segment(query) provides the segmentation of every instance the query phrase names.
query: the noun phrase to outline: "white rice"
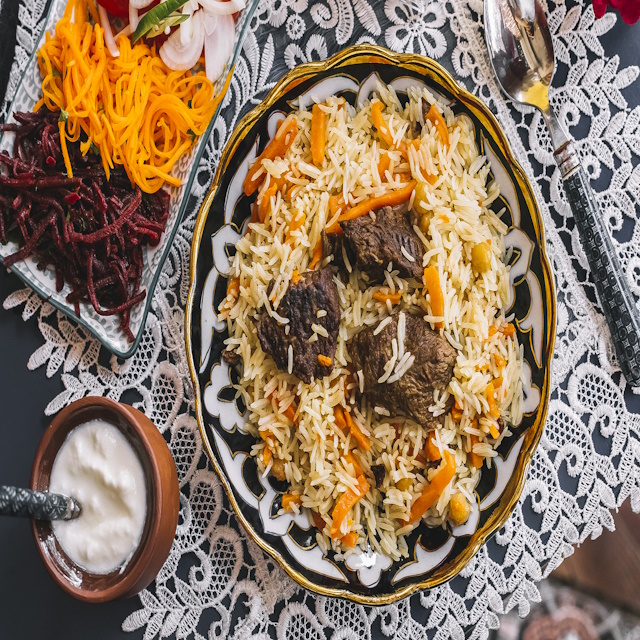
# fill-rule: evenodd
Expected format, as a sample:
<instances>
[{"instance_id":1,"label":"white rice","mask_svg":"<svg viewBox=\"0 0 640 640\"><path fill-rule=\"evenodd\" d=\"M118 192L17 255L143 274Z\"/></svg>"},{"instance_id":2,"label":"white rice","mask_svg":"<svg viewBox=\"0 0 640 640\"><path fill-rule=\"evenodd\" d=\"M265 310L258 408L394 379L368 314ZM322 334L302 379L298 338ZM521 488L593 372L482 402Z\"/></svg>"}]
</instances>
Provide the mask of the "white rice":
<instances>
[{"instance_id":1,"label":"white rice","mask_svg":"<svg viewBox=\"0 0 640 640\"><path fill-rule=\"evenodd\" d=\"M300 132L284 157L249 169L253 175L266 175L256 197L261 198L270 181L285 176L291 189L285 196L277 191L264 223L251 223L232 260L231 276L239 279L239 296L227 295L218 315L228 322L227 348L242 357L242 373L237 389L250 410L248 428L257 441L252 450L262 476L282 467L292 493L300 496L303 512L319 514L326 526L316 537L323 552L353 553L328 535L335 505L347 489L356 489L355 466L344 458L350 450L369 483L369 489L341 523L340 534L356 533L359 544L397 559L408 554L404 536L417 525L405 523L413 502L439 470L426 462L423 453L428 433L408 417L394 415L387 407L371 406L362 396L365 374L350 371L349 340L363 328L378 325L373 335L378 335L398 313L397 335L393 342L393 352L378 382L392 384L413 367L416 357L405 348L406 314L421 315L458 351L452 380L445 391L435 393L432 414L441 417L442 425L431 433L441 457L446 450L454 456L456 471L452 480L423 518L430 526L441 526L449 516L449 502L455 493L472 502L480 472L471 462L471 452L490 464L498 443L511 432L498 426L497 413L505 423L518 423L522 415L522 348L505 328L509 281L504 252L505 224L488 207L500 194L496 183L487 184L490 167L485 157L479 155L470 122L439 105L447 124L450 145L443 146L435 127L429 121L423 126L418 150L410 146L407 159L396 150L385 150L371 121L371 104L358 110L331 97L322 105L327 117L325 159L320 167L313 163L310 150L311 112L303 109L294 113ZM392 294L401 292L400 303L374 301L368 276L359 272L342 251L349 279L341 279L333 267L340 304L341 320L332 373L307 385L292 375L295 353L289 346L286 371L278 370L271 357L262 352L253 323L264 311L274 317L289 334L289 320L277 309L296 271L302 274L307 269L324 228L338 219L329 211L329 196L341 194L349 206L400 187L402 173L410 172L416 180L435 175L436 183L426 185L424 197L411 196L410 205L426 215L426 226L417 214L414 229L424 248L422 266L436 267L444 299L444 316L435 316L421 282L401 278L392 263L386 266L384 287ZM379 98L386 104L383 113L394 141L410 140L414 126L423 124L421 102L435 102L428 90L409 89L409 102L402 108L392 88L378 86ZM361 447L351 432L340 429L334 414L338 405L347 411L370 445L369 451ZM479 275L470 264L472 247L485 241L490 249L490 269ZM388 153L391 163L384 177L377 174L381 153ZM384 465L384 482L376 488L371 466ZM305 223L287 239L288 226L302 212ZM494 408L486 397L488 385L499 379ZM313 323L311 342L328 333L320 323ZM297 425L284 415L293 406ZM448 408L452 398L462 410ZM317 311L318 320L326 315L326 310Z\"/></svg>"}]
</instances>

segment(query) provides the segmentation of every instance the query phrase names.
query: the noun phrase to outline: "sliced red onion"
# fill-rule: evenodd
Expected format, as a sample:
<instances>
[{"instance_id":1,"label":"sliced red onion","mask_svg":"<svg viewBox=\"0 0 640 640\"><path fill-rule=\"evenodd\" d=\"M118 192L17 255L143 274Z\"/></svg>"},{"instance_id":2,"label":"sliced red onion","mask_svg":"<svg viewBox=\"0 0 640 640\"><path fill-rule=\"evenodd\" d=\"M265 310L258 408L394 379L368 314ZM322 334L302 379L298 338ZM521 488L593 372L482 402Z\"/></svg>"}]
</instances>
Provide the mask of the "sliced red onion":
<instances>
[{"instance_id":1,"label":"sliced red onion","mask_svg":"<svg viewBox=\"0 0 640 640\"><path fill-rule=\"evenodd\" d=\"M216 0L199 0L200 4L205 11L211 14L222 15L230 15L238 11L233 2Z\"/></svg>"},{"instance_id":2,"label":"sliced red onion","mask_svg":"<svg viewBox=\"0 0 640 640\"><path fill-rule=\"evenodd\" d=\"M192 68L196 64L202 53L205 32L203 22L198 11L187 22L192 22L192 39L184 46L181 40L181 29L172 33L159 50L160 57L167 66L174 70L187 70ZM181 25L182 27L186 22Z\"/></svg>"},{"instance_id":3,"label":"sliced red onion","mask_svg":"<svg viewBox=\"0 0 640 640\"><path fill-rule=\"evenodd\" d=\"M235 42L235 24L232 15L218 15L216 29L211 33L206 36L204 42L206 75L210 81L215 82L222 74L225 66L232 54Z\"/></svg>"},{"instance_id":4,"label":"sliced red onion","mask_svg":"<svg viewBox=\"0 0 640 640\"><path fill-rule=\"evenodd\" d=\"M150 5L153 1L154 0L129 0L129 6L134 8L137 9L141 9L146 7Z\"/></svg>"},{"instance_id":5,"label":"sliced red onion","mask_svg":"<svg viewBox=\"0 0 640 640\"><path fill-rule=\"evenodd\" d=\"M246 3L245 0L230 0L231 2L235 7L238 12L242 10L246 7Z\"/></svg>"},{"instance_id":6,"label":"sliced red onion","mask_svg":"<svg viewBox=\"0 0 640 640\"><path fill-rule=\"evenodd\" d=\"M204 11L203 10L202 16L205 32L205 37L211 35L216 30L218 17L214 14L210 14Z\"/></svg>"},{"instance_id":7,"label":"sliced red onion","mask_svg":"<svg viewBox=\"0 0 640 640\"><path fill-rule=\"evenodd\" d=\"M139 22L139 17L138 10L133 4L129 4L129 28L131 33L135 32Z\"/></svg>"},{"instance_id":8,"label":"sliced red onion","mask_svg":"<svg viewBox=\"0 0 640 640\"><path fill-rule=\"evenodd\" d=\"M181 47L187 47L192 40L194 27L192 17L190 17L184 22L179 25ZM182 9L182 14L192 16L194 12L189 1Z\"/></svg>"},{"instance_id":9,"label":"sliced red onion","mask_svg":"<svg viewBox=\"0 0 640 640\"><path fill-rule=\"evenodd\" d=\"M104 30L105 43L110 54L114 58L119 57L120 53L116 45L113 33L106 10L102 6L98 4L98 9L101 25Z\"/></svg>"}]
</instances>

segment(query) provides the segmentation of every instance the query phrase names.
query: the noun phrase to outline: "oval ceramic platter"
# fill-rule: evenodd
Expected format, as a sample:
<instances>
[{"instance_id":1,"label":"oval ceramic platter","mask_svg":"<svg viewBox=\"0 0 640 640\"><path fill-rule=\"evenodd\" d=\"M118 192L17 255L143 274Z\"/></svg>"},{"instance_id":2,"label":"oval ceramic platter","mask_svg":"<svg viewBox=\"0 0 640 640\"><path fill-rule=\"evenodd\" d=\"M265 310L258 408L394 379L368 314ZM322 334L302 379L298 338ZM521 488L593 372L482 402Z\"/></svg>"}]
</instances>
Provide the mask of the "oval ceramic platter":
<instances>
[{"instance_id":1,"label":"oval ceramic platter","mask_svg":"<svg viewBox=\"0 0 640 640\"><path fill-rule=\"evenodd\" d=\"M147 291L144 301L132 308L130 320L130 327L135 339L131 344L119 327L119 316L99 316L90 304L80 304L80 318L75 313L74 306L65 300L70 291L68 284L58 293L55 286L55 274L53 269L39 270L34 259L23 260L10 267L25 283L60 311L73 318L99 340L110 351L121 358L128 358L134 353L141 339L147 314L151 305L154 289L178 227L185 211L192 183L198 168L198 164L230 81L236 60L241 50L245 34L259 0L247 0L247 4L236 20L235 42L233 52L215 86L217 93L217 107L205 134L200 138L191 155L182 157L171 173L181 179L181 186L169 188L170 196L170 213L163 236L156 247L146 247L143 252L143 269L140 286ZM56 23L63 14L67 0L52 0L39 41L28 63L8 113L7 122L11 122L13 113L21 111L31 111L36 103L42 96L41 79L36 52L44 41L45 33L54 30ZM6 133L0 137L0 151L13 152L14 133ZM15 242L9 242L5 245L0 244L0 259L14 253L19 248Z\"/></svg>"},{"instance_id":2,"label":"oval ceramic platter","mask_svg":"<svg viewBox=\"0 0 640 640\"><path fill-rule=\"evenodd\" d=\"M544 235L540 212L525 174L513 158L506 139L495 118L484 104L460 87L447 72L429 58L394 53L365 44L348 49L327 61L303 65L286 74L263 103L241 121L225 148L211 189L199 213L192 244L191 283L186 316L187 353L196 394L197 415L205 447L237 514L251 537L303 586L321 594L343 597L365 604L389 604L419 589L436 586L457 574L490 536L505 523L520 495L528 465L542 433L548 405L551 359L555 334L555 295L550 267L544 251ZM512 248L510 308L525 355L524 372L525 410L521 423L512 427L513 435L501 443L492 469L484 467L476 491L476 501L467 524L453 528L430 528L423 524L407 536L409 557L397 562L370 551L349 556L345 562L324 554L315 541L315 528L306 513L279 515L281 495L269 478L261 478L249 453L254 440L245 430L246 408L234 396L235 373L221 358L227 323L217 320L216 310L226 294L229 259L248 222L250 201L241 188L250 164L275 133L276 122L300 103L309 106L331 95L341 95L354 106L368 99L379 81L392 85L401 98L408 86L422 83L449 103L456 114L464 114L474 124L477 143L491 163L492 176L500 185L501 196L494 209L508 208L502 219L510 226L505 245Z\"/></svg>"}]
</instances>

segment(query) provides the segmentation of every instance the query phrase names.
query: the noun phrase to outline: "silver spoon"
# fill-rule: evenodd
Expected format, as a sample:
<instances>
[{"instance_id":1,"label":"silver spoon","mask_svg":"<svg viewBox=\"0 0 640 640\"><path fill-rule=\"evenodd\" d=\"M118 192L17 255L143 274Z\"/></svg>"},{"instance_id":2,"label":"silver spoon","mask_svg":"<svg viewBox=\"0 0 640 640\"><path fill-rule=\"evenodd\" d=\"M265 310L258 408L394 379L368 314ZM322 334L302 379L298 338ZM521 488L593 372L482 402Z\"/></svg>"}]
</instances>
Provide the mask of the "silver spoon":
<instances>
[{"instance_id":1,"label":"silver spoon","mask_svg":"<svg viewBox=\"0 0 640 640\"><path fill-rule=\"evenodd\" d=\"M517 102L538 108L543 116L550 133L555 159L560 169L566 193L609 328L620 365L627 382L633 386L640 386L640 317L585 172L582 167L572 139L557 119L549 102L548 91L554 70L555 61L552 41L543 10L537 0L484 0L484 15L485 35L492 67L505 94Z\"/></svg>"},{"instance_id":2,"label":"silver spoon","mask_svg":"<svg viewBox=\"0 0 640 640\"><path fill-rule=\"evenodd\" d=\"M36 491L10 486L0 486L0 515L7 515L21 517L29 517L41 520L68 520L78 517L81 512L81 507L75 499L64 495L46 492Z\"/></svg>"}]
</instances>

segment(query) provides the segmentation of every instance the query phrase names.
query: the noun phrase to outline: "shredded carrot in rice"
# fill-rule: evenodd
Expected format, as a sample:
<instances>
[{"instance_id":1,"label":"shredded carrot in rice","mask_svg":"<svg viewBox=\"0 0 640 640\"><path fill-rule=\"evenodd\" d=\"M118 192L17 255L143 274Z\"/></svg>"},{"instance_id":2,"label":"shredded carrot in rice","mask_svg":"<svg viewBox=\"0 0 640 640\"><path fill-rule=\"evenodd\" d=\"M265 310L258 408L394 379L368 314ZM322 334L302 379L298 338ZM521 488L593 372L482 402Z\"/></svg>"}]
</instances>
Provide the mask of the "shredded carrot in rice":
<instances>
[{"instance_id":1,"label":"shredded carrot in rice","mask_svg":"<svg viewBox=\"0 0 640 640\"><path fill-rule=\"evenodd\" d=\"M449 146L449 135L447 126L442 115L434 102L431 106L424 119L431 121L434 125L440 137L441 143L445 146Z\"/></svg>"},{"instance_id":2,"label":"shredded carrot in rice","mask_svg":"<svg viewBox=\"0 0 640 640\"><path fill-rule=\"evenodd\" d=\"M325 113L318 104L314 104L312 110L311 133L311 149L313 162L317 165L322 165L325 154L326 123L327 117Z\"/></svg>"},{"instance_id":3,"label":"shredded carrot in rice","mask_svg":"<svg viewBox=\"0 0 640 640\"><path fill-rule=\"evenodd\" d=\"M402 294L400 292L393 294L386 292L381 291L377 291L372 293L372 297L376 300L385 304L388 299L392 304L398 304L402 298Z\"/></svg>"},{"instance_id":4,"label":"shredded carrot in rice","mask_svg":"<svg viewBox=\"0 0 640 640\"><path fill-rule=\"evenodd\" d=\"M402 140L398 146L395 145L393 137L382 115L385 105L383 102L378 101L373 103L371 106L371 113L372 121L382 139L390 148L399 150L406 159L407 156L407 144Z\"/></svg>"},{"instance_id":5,"label":"shredded carrot in rice","mask_svg":"<svg viewBox=\"0 0 640 640\"><path fill-rule=\"evenodd\" d=\"M323 250L321 241L318 241L314 250L312 260L309 265L309 270L313 270L318 263L322 260L322 252Z\"/></svg>"},{"instance_id":6,"label":"shredded carrot in rice","mask_svg":"<svg viewBox=\"0 0 640 640\"><path fill-rule=\"evenodd\" d=\"M345 417L346 424L350 432L354 439L360 447L367 451L369 451L371 444L369 439L361 430L351 417L350 412L346 411L343 411L344 419Z\"/></svg>"},{"instance_id":7,"label":"shredded carrot in rice","mask_svg":"<svg viewBox=\"0 0 640 640\"><path fill-rule=\"evenodd\" d=\"M436 461L441 459L440 451L436 443L433 433L431 433L427 438L425 447L425 451L426 457L428 461Z\"/></svg>"},{"instance_id":8,"label":"shredded carrot in rice","mask_svg":"<svg viewBox=\"0 0 640 640\"><path fill-rule=\"evenodd\" d=\"M258 157L249 170L243 184L245 195L249 196L257 190L263 179L262 162L266 159L272 160L278 157L283 157L296 138L298 131L297 122L291 114L278 128L276 134Z\"/></svg>"},{"instance_id":9,"label":"shredded carrot in rice","mask_svg":"<svg viewBox=\"0 0 640 640\"><path fill-rule=\"evenodd\" d=\"M444 316L444 299L442 289L440 284L438 271L436 267L432 265L424 269L424 280L426 288L430 298L432 312L434 316ZM441 320L435 323L436 328L441 328L445 325Z\"/></svg>"},{"instance_id":10,"label":"shredded carrot in rice","mask_svg":"<svg viewBox=\"0 0 640 640\"><path fill-rule=\"evenodd\" d=\"M495 395L496 391L495 389L494 382L491 382L487 385L485 394L489 408L490 415L497 419L500 417L500 412L496 405L496 400Z\"/></svg>"},{"instance_id":11,"label":"shredded carrot in rice","mask_svg":"<svg viewBox=\"0 0 640 640\"><path fill-rule=\"evenodd\" d=\"M304 225L305 221L305 214L297 211L289 226L286 235L285 242L290 243L293 239L293 232L298 230Z\"/></svg>"},{"instance_id":12,"label":"shredded carrot in rice","mask_svg":"<svg viewBox=\"0 0 640 640\"><path fill-rule=\"evenodd\" d=\"M411 507L408 523L413 523L422 517L431 506L435 503L451 481L455 473L456 466L454 458L451 452L444 450L444 464L436 473L433 478L420 495L414 501Z\"/></svg>"},{"instance_id":13,"label":"shredded carrot in rice","mask_svg":"<svg viewBox=\"0 0 640 640\"><path fill-rule=\"evenodd\" d=\"M330 533L332 539L336 539L340 537L340 531L341 525L350 510L367 492L369 488L369 484L364 476L363 474L357 478L358 486L358 493L354 492L352 489L348 488L336 502L332 515L332 523Z\"/></svg>"},{"instance_id":14,"label":"shredded carrot in rice","mask_svg":"<svg viewBox=\"0 0 640 640\"><path fill-rule=\"evenodd\" d=\"M472 434L468 437L470 437L471 447L470 445L469 459L471 463L474 467L478 469L482 467L484 461L483 457L473 452L473 448L475 444L479 442L478 435Z\"/></svg>"},{"instance_id":15,"label":"shredded carrot in rice","mask_svg":"<svg viewBox=\"0 0 640 640\"><path fill-rule=\"evenodd\" d=\"M364 472L361 466L353 454L350 452L343 457L349 464L353 465L356 478L364 474Z\"/></svg>"},{"instance_id":16,"label":"shredded carrot in rice","mask_svg":"<svg viewBox=\"0 0 640 640\"><path fill-rule=\"evenodd\" d=\"M342 430L345 430L347 427L347 425L342 407L338 406L334 406L334 417L336 425Z\"/></svg>"},{"instance_id":17,"label":"shredded carrot in rice","mask_svg":"<svg viewBox=\"0 0 640 640\"><path fill-rule=\"evenodd\" d=\"M377 167L378 173L381 181L386 182L386 172L390 166L390 158L388 153L383 153L380 157Z\"/></svg>"},{"instance_id":18,"label":"shredded carrot in rice","mask_svg":"<svg viewBox=\"0 0 640 640\"><path fill-rule=\"evenodd\" d=\"M379 196L375 196L361 202L340 215L339 222L341 222L354 219L386 206L395 206L409 201L416 185L416 181L412 180L402 187Z\"/></svg>"},{"instance_id":19,"label":"shredded carrot in rice","mask_svg":"<svg viewBox=\"0 0 640 640\"><path fill-rule=\"evenodd\" d=\"M137 184L145 193L154 193L164 185L179 186L181 181L170 173L180 158L191 151L197 138L205 132L224 91L215 97L214 87L203 72L171 71L162 61L155 48L141 42L132 47L129 37L119 36L116 43L120 54L117 58L112 58L105 46L104 29L100 24L92 0L69 0L63 16L56 25L54 34L47 33L43 45L38 52L38 62L43 79L42 83L43 99L36 106L43 104L51 111L64 111L68 116L60 128L63 156L67 141L76 143L82 136L86 153L94 144L99 152L107 178L115 166L122 164L132 184ZM70 167L65 158L68 174L71 178Z\"/></svg>"},{"instance_id":20,"label":"shredded carrot in rice","mask_svg":"<svg viewBox=\"0 0 640 640\"><path fill-rule=\"evenodd\" d=\"M300 496L295 494L285 493L282 497L282 508L286 510L292 510L292 505L300 506L302 504Z\"/></svg>"},{"instance_id":21,"label":"shredded carrot in rice","mask_svg":"<svg viewBox=\"0 0 640 640\"><path fill-rule=\"evenodd\" d=\"M332 362L331 358L322 354L318 354L317 358L319 363L323 366L327 367L331 366Z\"/></svg>"},{"instance_id":22,"label":"shredded carrot in rice","mask_svg":"<svg viewBox=\"0 0 640 640\"><path fill-rule=\"evenodd\" d=\"M353 548L356 546L358 539L358 534L355 532L351 532L344 535L341 539L341 543L345 546L349 548Z\"/></svg>"},{"instance_id":23,"label":"shredded carrot in rice","mask_svg":"<svg viewBox=\"0 0 640 640\"><path fill-rule=\"evenodd\" d=\"M260 222L264 223L268 215L270 208L271 201L271 197L276 195L277 189L277 185L273 184L267 188L259 202L258 209L258 215Z\"/></svg>"}]
</instances>

